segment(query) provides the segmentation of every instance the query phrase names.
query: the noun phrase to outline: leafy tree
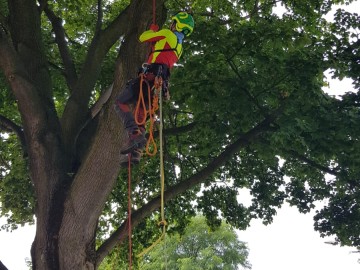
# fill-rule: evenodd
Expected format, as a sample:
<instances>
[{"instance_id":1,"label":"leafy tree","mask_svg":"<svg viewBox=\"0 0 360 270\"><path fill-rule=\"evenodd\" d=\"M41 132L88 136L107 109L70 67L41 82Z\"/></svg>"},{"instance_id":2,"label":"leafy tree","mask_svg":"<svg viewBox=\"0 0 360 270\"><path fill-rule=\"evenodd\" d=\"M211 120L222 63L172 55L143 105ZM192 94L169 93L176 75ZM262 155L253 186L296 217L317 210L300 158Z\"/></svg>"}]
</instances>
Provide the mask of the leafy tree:
<instances>
[{"instance_id":1,"label":"leafy tree","mask_svg":"<svg viewBox=\"0 0 360 270\"><path fill-rule=\"evenodd\" d=\"M326 83L323 73L330 68L336 78L351 77L357 92L359 85L359 15L338 10L332 23L322 18L335 4L349 2L340 0L226 1L194 0L191 4L196 22L195 32L186 42L182 62L173 72L171 80L172 101L164 107L166 188L166 216L174 231L183 229L195 210L203 212L212 228L221 224L219 215L236 228L245 229L252 218L261 218L268 224L285 199L302 212L308 212L317 200L328 200L328 204L315 215L315 228L323 235L335 235L340 244L360 246L359 174L360 157L359 92L347 93L339 100L324 93L322 88ZM36 235L32 247L32 264L34 269L94 269L119 244L119 259L126 263L127 206L126 171L119 168L119 151L126 134L113 109L114 100L129 78L134 77L149 48L136 40L152 21L152 1L141 0L99 1L0 0L0 135L0 185L1 215L9 218L4 227L10 229L36 219ZM158 160L145 157L133 173L133 205L135 210L132 215L134 254L158 237L157 220L159 205ZM156 0L157 24L164 24L169 15L185 7L185 1ZM246 207L238 201L238 189L248 188L253 196L252 206ZM282 4L287 10L281 17L272 11L276 4ZM202 186L204 190L202 195L196 196ZM193 207L192 201L197 201L197 210Z\"/></svg>"},{"instance_id":2,"label":"leafy tree","mask_svg":"<svg viewBox=\"0 0 360 270\"><path fill-rule=\"evenodd\" d=\"M238 269L240 265L246 268L252 268L247 260L248 252L246 245L237 239L236 232L227 224L223 222L214 232L206 223L205 217L199 216L194 217L186 228L183 235L177 233L165 238L166 240L154 247L145 258L140 269L144 270L163 269L165 264L168 269L221 269Z\"/></svg>"}]
</instances>

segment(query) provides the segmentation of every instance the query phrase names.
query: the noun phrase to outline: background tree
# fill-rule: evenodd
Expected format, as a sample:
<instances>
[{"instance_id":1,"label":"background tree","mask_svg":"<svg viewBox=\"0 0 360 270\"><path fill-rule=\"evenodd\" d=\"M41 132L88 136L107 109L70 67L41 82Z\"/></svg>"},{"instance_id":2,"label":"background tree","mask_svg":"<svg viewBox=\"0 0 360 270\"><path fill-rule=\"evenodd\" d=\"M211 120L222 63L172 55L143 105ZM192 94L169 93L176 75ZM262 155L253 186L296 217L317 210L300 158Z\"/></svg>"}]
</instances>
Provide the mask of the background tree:
<instances>
[{"instance_id":1,"label":"background tree","mask_svg":"<svg viewBox=\"0 0 360 270\"><path fill-rule=\"evenodd\" d=\"M196 201L198 210L203 212L211 226L216 227L222 218L240 230L246 228L252 218L261 218L268 224L285 199L307 213L317 200L327 200L328 204L315 215L315 228L323 235L335 235L341 244L359 246L359 141L359 19L358 15L339 10L333 23L326 22L323 17L338 0L228 1L193 0L191 4L196 22L195 32L185 45L185 53L179 66L174 70L171 80L172 101L165 106L166 217L175 230L181 230L196 212L191 201ZM0 0L0 127L2 131L0 147L0 183L1 215L8 217L7 229L36 219L36 234L32 248L33 269L94 269L116 245L125 246L127 217L126 172L119 169L119 153L125 132L113 109L114 100L129 78L134 77L145 58L148 47L138 42L137 37L152 22L152 1L141 0L123 1L92 1ZM145 158L135 170L133 199L134 253L141 250L158 237L157 212L159 206L158 159ZM353 79L356 92L348 93L337 99L324 93L322 88L326 83L323 73L330 69L336 78L348 77ZM186 2L156 0L157 23L164 24L167 16L184 7ZM246 207L238 202L238 191L244 188L249 189L253 197L252 205ZM272 9L281 4L287 11L281 16L275 14ZM197 196L201 186L204 192Z\"/></svg>"},{"instance_id":2,"label":"background tree","mask_svg":"<svg viewBox=\"0 0 360 270\"><path fill-rule=\"evenodd\" d=\"M232 269L237 269L241 266L245 268L251 268L250 264L247 260L248 250L244 242L239 241L235 231L229 225L224 222L214 231L207 225L204 217L200 216L195 216L190 222L182 235L176 234L166 237L166 240L162 242L153 249L149 253L144 259L144 261L140 269L145 270L160 269L164 269L164 263L170 269Z\"/></svg>"}]
</instances>

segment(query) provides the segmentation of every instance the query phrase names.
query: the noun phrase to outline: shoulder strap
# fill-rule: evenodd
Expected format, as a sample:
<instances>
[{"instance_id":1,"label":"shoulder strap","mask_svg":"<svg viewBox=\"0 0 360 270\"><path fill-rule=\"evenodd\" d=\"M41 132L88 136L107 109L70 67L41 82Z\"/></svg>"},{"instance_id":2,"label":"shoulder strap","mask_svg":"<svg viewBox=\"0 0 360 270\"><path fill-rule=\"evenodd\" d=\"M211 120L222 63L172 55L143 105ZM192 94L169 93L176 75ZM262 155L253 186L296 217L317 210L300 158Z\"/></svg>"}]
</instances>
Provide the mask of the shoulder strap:
<instances>
[{"instance_id":1,"label":"shoulder strap","mask_svg":"<svg viewBox=\"0 0 360 270\"><path fill-rule=\"evenodd\" d=\"M175 48L164 49L151 51L151 54L155 52L159 52L170 51L174 51L176 54L179 59L182 54L183 50L183 49L182 47L180 53L177 52L177 48L179 43L177 40L177 43L175 47Z\"/></svg>"}]
</instances>

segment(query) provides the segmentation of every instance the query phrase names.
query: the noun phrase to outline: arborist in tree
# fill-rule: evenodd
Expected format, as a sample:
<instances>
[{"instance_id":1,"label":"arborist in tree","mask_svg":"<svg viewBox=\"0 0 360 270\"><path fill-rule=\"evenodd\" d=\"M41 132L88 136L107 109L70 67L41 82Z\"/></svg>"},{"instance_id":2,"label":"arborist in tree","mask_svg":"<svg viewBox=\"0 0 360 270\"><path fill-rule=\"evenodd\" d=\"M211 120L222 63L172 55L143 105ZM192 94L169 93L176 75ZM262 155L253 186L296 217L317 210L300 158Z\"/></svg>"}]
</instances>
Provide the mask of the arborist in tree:
<instances>
[{"instance_id":1,"label":"arborist in tree","mask_svg":"<svg viewBox=\"0 0 360 270\"><path fill-rule=\"evenodd\" d=\"M182 43L184 38L190 35L193 31L194 25L194 21L192 16L185 12L179 12L171 18L172 22L170 29L161 29L159 32L159 27L155 24L151 25L149 30L142 33L139 38L140 42L149 42L152 44L150 53L147 62L142 67L140 73L143 77L143 84L140 88L140 77L131 80L126 84L125 88L117 98L115 108L123 123L129 136L128 140L121 150L122 156L131 153L131 163L135 164L139 163L143 149L146 144L145 131L145 125L138 125L135 120L133 112L130 109L129 104L136 104L141 88L145 99L145 103L147 106L149 99L152 100L153 92L149 98L147 91L148 85L152 88L156 76L161 76L163 82L162 87L162 95L167 101L170 97L168 87L168 82L170 75L170 70L179 59L183 51ZM144 108L137 109L137 119L144 119ZM121 162L122 164L127 162L126 156L123 156Z\"/></svg>"}]
</instances>

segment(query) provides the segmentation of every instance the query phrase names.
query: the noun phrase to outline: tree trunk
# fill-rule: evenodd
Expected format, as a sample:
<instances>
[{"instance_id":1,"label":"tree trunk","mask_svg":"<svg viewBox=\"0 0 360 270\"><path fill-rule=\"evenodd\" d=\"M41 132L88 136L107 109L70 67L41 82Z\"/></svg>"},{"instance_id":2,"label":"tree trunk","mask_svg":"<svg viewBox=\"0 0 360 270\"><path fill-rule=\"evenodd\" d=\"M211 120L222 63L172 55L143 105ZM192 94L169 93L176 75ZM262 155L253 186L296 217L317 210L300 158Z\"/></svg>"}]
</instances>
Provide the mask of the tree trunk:
<instances>
[{"instance_id":1,"label":"tree trunk","mask_svg":"<svg viewBox=\"0 0 360 270\"><path fill-rule=\"evenodd\" d=\"M41 37L40 10L36 1L12 0L9 4L12 29L11 40L4 32L0 31L0 65L18 102L21 115L29 158L30 174L34 187L36 199L36 234L31 250L33 269L39 270L76 269L96 269L97 257L95 249L95 234L98 219L117 178L119 171L119 150L123 142L124 129L113 107L114 100L128 80L136 75L138 68L145 59L148 46L138 42L138 36L151 24L152 12L152 1L142 0L133 0L126 10L122 23L126 22L124 41L121 46L114 76L113 93L98 116L99 122L91 143L75 171L73 164L75 154L70 146L76 139L79 125L87 112L83 112L84 104L74 109L79 111L80 116L68 112L81 99L80 91L85 97L85 104L88 99L87 93L91 93L93 86L85 76L97 76L101 63L94 63L88 67L91 71L85 68L73 90L78 92L72 94L69 100L72 104L63 116L60 124L52 98L51 80L47 70L47 63ZM113 25L97 34L92 45L98 53L96 57L100 61L105 49L97 47L96 41L109 42L116 31L116 19ZM165 0L158 0L158 16L164 18L165 11L162 7ZM113 44L106 44L109 48ZM97 81L92 79L93 84Z\"/></svg>"}]
</instances>

